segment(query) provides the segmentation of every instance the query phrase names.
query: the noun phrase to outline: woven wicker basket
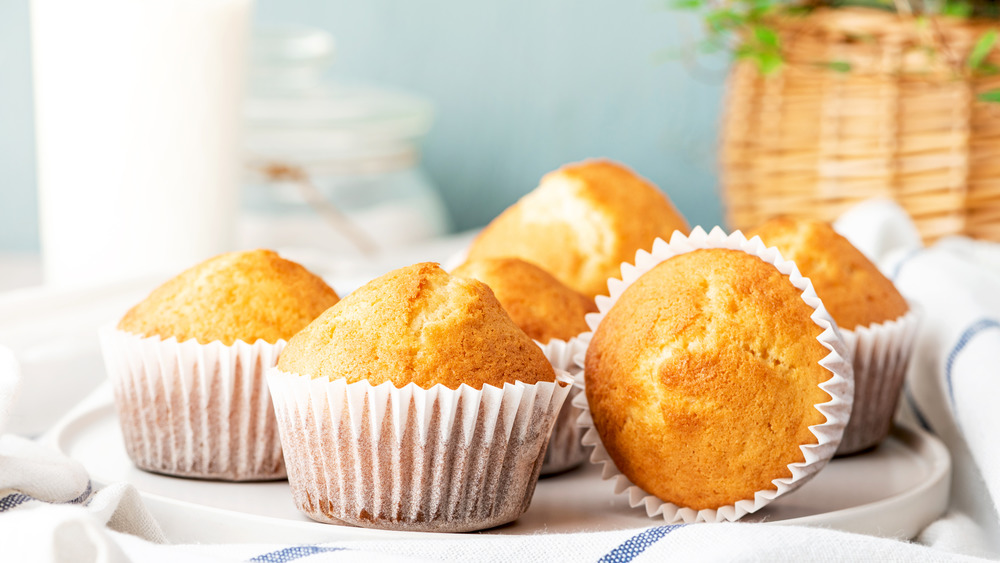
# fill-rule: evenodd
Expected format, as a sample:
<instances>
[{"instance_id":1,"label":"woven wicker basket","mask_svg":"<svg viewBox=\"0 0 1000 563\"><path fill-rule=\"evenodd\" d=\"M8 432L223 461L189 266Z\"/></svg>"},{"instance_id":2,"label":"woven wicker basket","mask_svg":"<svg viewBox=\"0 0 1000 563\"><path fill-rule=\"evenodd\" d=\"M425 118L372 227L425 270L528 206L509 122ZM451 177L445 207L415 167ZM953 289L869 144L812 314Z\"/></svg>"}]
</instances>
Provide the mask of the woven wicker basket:
<instances>
[{"instance_id":1,"label":"woven wicker basket","mask_svg":"<svg viewBox=\"0 0 1000 563\"><path fill-rule=\"evenodd\" d=\"M738 62L731 71L722 135L722 188L731 228L750 228L773 216L784 214L832 220L860 200L880 196L895 199L911 214L927 243L953 233L1000 241L1000 104L978 101L977 94L1000 87L1000 75L978 76L966 69L966 60L977 39L998 22L944 18L922 23L893 13L862 8L820 9L807 16L777 21L786 64L781 70L764 77L752 62ZM989 54L987 62L1000 66L1000 47ZM831 62L850 64L848 73L830 69Z\"/></svg>"}]
</instances>

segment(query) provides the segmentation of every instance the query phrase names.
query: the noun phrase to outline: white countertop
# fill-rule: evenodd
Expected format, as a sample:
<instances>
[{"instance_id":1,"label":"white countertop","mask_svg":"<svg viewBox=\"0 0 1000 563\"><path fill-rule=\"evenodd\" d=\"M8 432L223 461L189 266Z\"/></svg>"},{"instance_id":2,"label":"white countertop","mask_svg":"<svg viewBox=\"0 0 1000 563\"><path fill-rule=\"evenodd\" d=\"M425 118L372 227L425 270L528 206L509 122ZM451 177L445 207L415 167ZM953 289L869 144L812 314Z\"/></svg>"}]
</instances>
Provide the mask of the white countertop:
<instances>
[{"instance_id":1,"label":"white countertop","mask_svg":"<svg viewBox=\"0 0 1000 563\"><path fill-rule=\"evenodd\" d=\"M40 253L26 253L0 252L0 292L40 285L42 284L42 270Z\"/></svg>"}]
</instances>

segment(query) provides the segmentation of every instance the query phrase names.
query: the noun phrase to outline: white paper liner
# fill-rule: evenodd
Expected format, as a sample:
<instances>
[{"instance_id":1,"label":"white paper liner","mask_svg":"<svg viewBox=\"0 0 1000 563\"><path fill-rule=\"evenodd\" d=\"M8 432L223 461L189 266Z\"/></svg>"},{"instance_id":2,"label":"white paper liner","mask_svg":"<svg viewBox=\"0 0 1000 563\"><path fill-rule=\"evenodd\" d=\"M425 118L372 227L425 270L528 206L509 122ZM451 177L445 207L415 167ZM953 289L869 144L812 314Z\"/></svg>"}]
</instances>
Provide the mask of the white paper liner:
<instances>
[{"instance_id":1,"label":"white paper liner","mask_svg":"<svg viewBox=\"0 0 1000 563\"><path fill-rule=\"evenodd\" d=\"M587 459L588 449L581 442L583 431L576 422L582 410L572 405L572 401L582 390L574 385L570 391L567 399L561 409L555 422L541 469L542 476L563 472L578 466ZM574 377L582 371L574 361L575 356L586 351L586 343L574 336L568 342L558 339L552 339L546 344L538 343L546 357L555 369L565 371Z\"/></svg>"},{"instance_id":2,"label":"white paper liner","mask_svg":"<svg viewBox=\"0 0 1000 563\"><path fill-rule=\"evenodd\" d=\"M440 384L426 390L412 383L398 389L388 382L373 387L367 380L350 384L343 380L312 379L273 368L267 376L276 411L294 502L298 508L313 520L398 530L457 532L485 529L515 520L528 508L539 474L543 456L555 418L569 391L571 378L566 372L557 372L558 382L504 384L503 389L485 384L480 391L464 384L454 391Z\"/></svg>"},{"instance_id":3,"label":"white paper liner","mask_svg":"<svg viewBox=\"0 0 1000 563\"><path fill-rule=\"evenodd\" d=\"M586 315L591 331L580 336L588 345L594 331L625 289L643 274L670 257L703 248L724 248L743 251L773 265L799 289L806 304L815 309L811 318L824 332L816 339L831 352L819 364L831 372L831 378L818 386L831 396L831 400L814 406L826 417L827 422L809 427L819 443L800 445L805 461L787 465L793 476L772 480L775 489L757 491L752 498L714 509L697 510L665 502L641 489L618 470L602 443L593 423L585 393L580 393L572 403L583 410L577 422L585 429L583 444L594 447L590 462L603 465L602 479L614 479L615 494L626 494L632 507L644 506L649 517L661 516L666 522L709 522L734 521L749 513L756 512L775 499L801 486L822 469L833 456L840 442L851 411L853 396L853 373L847 346L835 324L817 296L809 279L802 276L793 262L783 259L776 248L766 248L758 236L748 241L739 230L729 235L717 227L707 234L701 227L695 227L687 237L675 231L668 244L660 238L655 241L651 252L637 251L635 265L622 264L622 279L608 279L609 295L595 298L600 311ZM584 353L578 353L574 359L581 367L585 365ZM582 371L576 378L577 386L584 387L584 375Z\"/></svg>"},{"instance_id":4,"label":"white paper liner","mask_svg":"<svg viewBox=\"0 0 1000 563\"><path fill-rule=\"evenodd\" d=\"M841 332L852 354L855 390L852 412L836 455L846 455L863 451L880 443L889 433L899 397L916 339L920 322L920 314L911 306L910 311L897 319Z\"/></svg>"},{"instance_id":5,"label":"white paper liner","mask_svg":"<svg viewBox=\"0 0 1000 563\"><path fill-rule=\"evenodd\" d=\"M203 345L193 339L180 343L176 338L144 337L106 326L100 332L103 355L114 393L124 440L129 457L140 469L177 476L237 481L282 479L286 476L276 422L265 378L265 371L274 365L285 344L284 339L272 344L260 340L254 344L238 341L229 347L218 341Z\"/></svg>"}]
</instances>

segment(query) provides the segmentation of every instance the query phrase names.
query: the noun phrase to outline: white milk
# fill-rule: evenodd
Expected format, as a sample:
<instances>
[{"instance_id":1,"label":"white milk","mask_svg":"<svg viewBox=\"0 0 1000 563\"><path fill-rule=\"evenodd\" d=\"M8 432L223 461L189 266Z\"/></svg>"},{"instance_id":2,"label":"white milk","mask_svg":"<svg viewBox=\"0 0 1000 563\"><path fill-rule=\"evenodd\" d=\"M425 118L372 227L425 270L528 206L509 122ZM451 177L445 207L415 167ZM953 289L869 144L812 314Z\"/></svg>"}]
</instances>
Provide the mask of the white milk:
<instances>
[{"instance_id":1,"label":"white milk","mask_svg":"<svg viewBox=\"0 0 1000 563\"><path fill-rule=\"evenodd\" d=\"M239 174L239 127L251 1L241 0L32 0L31 9L41 233L46 282L55 283L94 281L153 272L172 272L230 248L234 232Z\"/></svg>"}]
</instances>

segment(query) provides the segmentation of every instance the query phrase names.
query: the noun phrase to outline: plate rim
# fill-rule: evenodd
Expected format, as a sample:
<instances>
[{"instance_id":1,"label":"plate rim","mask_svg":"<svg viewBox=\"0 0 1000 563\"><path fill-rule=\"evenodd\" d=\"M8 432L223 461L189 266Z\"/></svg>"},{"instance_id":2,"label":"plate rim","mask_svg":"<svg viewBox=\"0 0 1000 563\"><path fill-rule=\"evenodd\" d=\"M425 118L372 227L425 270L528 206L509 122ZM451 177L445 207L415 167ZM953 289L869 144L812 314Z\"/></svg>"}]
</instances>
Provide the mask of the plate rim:
<instances>
[{"instance_id":1,"label":"plate rim","mask_svg":"<svg viewBox=\"0 0 1000 563\"><path fill-rule=\"evenodd\" d=\"M910 524L897 526L890 536L897 537L901 528L909 538L915 537L923 528L945 511L949 497L952 464L950 453L940 439L923 429L896 422L889 433L928 463L928 477L913 488L880 500L832 511L787 519L744 523L790 526L823 526L848 531L872 534L850 526L831 526L831 522L851 522L859 513L888 512L921 503L921 499L928 498L937 505L927 510L934 513L930 520L912 514ZM310 521L295 521L195 503L145 491L135 486L145 502L171 510L190 511L212 518L237 519L244 522L326 536L326 541L367 540L474 540L483 535L497 535L488 530L469 533L398 531L329 524ZM41 440L68 456L73 437L82 433L91 425L108 416L117 417L109 383L105 382L64 416ZM630 528L637 531L660 525L655 518L649 518L649 526ZM91 476L94 486L104 486L109 484ZM531 535L548 535L543 530Z\"/></svg>"}]
</instances>

